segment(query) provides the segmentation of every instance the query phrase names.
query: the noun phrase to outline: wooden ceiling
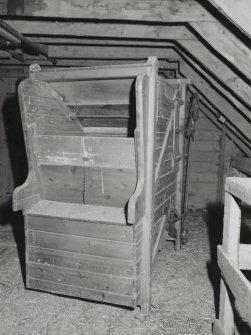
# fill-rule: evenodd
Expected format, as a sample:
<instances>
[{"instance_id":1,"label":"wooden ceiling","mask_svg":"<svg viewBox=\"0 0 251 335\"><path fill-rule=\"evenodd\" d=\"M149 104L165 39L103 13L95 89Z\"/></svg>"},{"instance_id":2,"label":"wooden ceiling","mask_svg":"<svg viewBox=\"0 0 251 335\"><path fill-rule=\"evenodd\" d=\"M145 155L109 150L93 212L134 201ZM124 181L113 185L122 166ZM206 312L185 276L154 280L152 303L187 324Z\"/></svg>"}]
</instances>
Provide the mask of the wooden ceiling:
<instances>
[{"instance_id":1,"label":"wooden ceiling","mask_svg":"<svg viewBox=\"0 0 251 335\"><path fill-rule=\"evenodd\" d=\"M145 61L149 55L159 56L161 72L177 77L187 77L194 81L189 90L199 92L202 112L207 114L218 126L222 126L218 119L220 115L224 116L229 135L247 156L251 156L250 120L251 116L251 23L249 19L251 4L250 0L196 0L85 0L42 0L38 1L22 0L1 0L0 5L1 19L31 41L40 44L48 57L29 55L21 45L15 48L3 47L0 51L0 72L13 71L17 74L19 70L26 71L29 64L36 62L43 66L90 66L95 65Z\"/></svg>"}]
</instances>

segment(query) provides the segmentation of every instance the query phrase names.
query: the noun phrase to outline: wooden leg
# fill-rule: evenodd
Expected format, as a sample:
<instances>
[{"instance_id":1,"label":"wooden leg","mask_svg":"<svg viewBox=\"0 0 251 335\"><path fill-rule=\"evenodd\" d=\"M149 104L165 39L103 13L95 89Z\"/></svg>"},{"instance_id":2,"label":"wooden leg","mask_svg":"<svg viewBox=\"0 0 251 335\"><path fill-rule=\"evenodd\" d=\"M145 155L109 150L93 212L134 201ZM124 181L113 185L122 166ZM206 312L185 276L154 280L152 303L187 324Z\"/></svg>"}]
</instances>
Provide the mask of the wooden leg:
<instances>
[{"instance_id":1,"label":"wooden leg","mask_svg":"<svg viewBox=\"0 0 251 335\"><path fill-rule=\"evenodd\" d=\"M225 207L224 220L223 243L223 247L231 261L238 264L238 256L240 233L241 219L241 215L240 208L237 202L232 195L226 192L225 195ZM220 304L219 319L215 326L215 334L223 334L219 331L223 331L224 335L234 335L234 321L233 308L229 296L228 292L223 279L221 279L220 296Z\"/></svg>"},{"instance_id":2,"label":"wooden leg","mask_svg":"<svg viewBox=\"0 0 251 335\"><path fill-rule=\"evenodd\" d=\"M229 294L226 287L224 282L222 278L221 280L220 295L220 305L219 318L219 322L221 326L221 329L225 335L234 335L234 319L233 308L229 298Z\"/></svg>"}]
</instances>

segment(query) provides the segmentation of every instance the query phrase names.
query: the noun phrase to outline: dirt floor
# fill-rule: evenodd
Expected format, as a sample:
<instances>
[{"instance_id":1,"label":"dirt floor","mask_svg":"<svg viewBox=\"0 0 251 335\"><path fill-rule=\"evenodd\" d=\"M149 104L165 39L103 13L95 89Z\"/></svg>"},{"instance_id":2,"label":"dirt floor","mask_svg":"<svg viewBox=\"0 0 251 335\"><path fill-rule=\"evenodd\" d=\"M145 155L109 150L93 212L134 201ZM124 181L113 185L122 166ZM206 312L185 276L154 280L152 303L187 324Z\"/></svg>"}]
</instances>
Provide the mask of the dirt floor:
<instances>
[{"instance_id":1,"label":"dirt floor","mask_svg":"<svg viewBox=\"0 0 251 335\"><path fill-rule=\"evenodd\" d=\"M201 212L194 212L187 217L186 221L189 228L189 243L181 250L175 252L173 242L166 241L163 248L160 252L153 276L152 289L152 312L149 318L143 322L135 318L136 311L119 307L49 294L25 289L23 280L22 269L24 264L22 238L22 229L18 229L18 233L14 230L14 236L10 226L1 227L0 235L0 335L81 335L100 335L104 334L125 335L158 335L162 334L183 335L212 335L212 326L215 316L215 308L218 304L217 287L219 279L217 269L214 263L215 253L211 251L216 245L217 240L210 240L210 231L201 216Z\"/></svg>"}]
</instances>

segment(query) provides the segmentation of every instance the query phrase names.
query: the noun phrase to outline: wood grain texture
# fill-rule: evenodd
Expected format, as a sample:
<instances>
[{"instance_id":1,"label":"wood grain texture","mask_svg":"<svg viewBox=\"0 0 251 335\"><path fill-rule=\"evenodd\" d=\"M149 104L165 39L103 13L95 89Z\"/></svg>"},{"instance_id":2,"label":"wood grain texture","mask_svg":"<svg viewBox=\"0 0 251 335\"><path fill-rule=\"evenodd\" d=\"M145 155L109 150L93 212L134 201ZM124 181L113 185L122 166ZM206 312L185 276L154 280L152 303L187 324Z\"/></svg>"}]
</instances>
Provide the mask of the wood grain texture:
<instances>
[{"instance_id":1,"label":"wood grain texture","mask_svg":"<svg viewBox=\"0 0 251 335\"><path fill-rule=\"evenodd\" d=\"M35 206L28 211L26 215L31 215L49 217L65 218L71 220L77 220L91 222L104 222L118 224L125 224L126 222L123 208L107 207L69 203L65 203L53 201L42 200Z\"/></svg>"},{"instance_id":2,"label":"wood grain texture","mask_svg":"<svg viewBox=\"0 0 251 335\"><path fill-rule=\"evenodd\" d=\"M108 302L114 304L127 306L132 307L136 307L136 301L134 297L127 295L119 294L107 291L107 290L103 291L87 289L82 287L66 285L60 283L48 281L33 279L29 279L29 288L32 288L38 290L48 291L53 293L66 295L69 296L73 296L81 298L85 297L86 299L98 301L103 302Z\"/></svg>"},{"instance_id":3,"label":"wood grain texture","mask_svg":"<svg viewBox=\"0 0 251 335\"><path fill-rule=\"evenodd\" d=\"M66 142L64 136L45 136L47 135L37 137L36 154L39 164L46 165L61 165L102 167L121 168L135 168L134 138L122 138L94 137L68 136ZM123 146L123 152L121 149Z\"/></svg>"},{"instance_id":4,"label":"wood grain texture","mask_svg":"<svg viewBox=\"0 0 251 335\"><path fill-rule=\"evenodd\" d=\"M107 0L105 4L101 1L88 0L83 3L76 0L72 0L67 3L56 3L52 0L46 0L42 3L31 3L27 0L23 1L23 10L20 11L20 7L16 6L13 6L14 13L19 15L47 17L60 17L94 19L130 20L149 21L177 22L202 21L215 20L203 7L196 2L191 0L185 1L170 1L166 0L159 4L159 2L145 1L143 7L141 1L120 1L115 4L112 0ZM3 14L7 14L6 7L6 0L4 0L1 7Z\"/></svg>"}]
</instances>

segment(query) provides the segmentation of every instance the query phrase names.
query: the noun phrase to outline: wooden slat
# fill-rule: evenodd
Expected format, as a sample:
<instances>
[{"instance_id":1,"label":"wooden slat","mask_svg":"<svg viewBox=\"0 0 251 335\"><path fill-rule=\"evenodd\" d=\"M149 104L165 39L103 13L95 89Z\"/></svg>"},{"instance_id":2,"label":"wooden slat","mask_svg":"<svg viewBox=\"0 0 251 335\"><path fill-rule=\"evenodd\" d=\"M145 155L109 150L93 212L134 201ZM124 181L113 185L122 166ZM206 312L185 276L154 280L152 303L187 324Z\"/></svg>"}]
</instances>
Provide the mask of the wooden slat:
<instances>
[{"instance_id":1,"label":"wooden slat","mask_svg":"<svg viewBox=\"0 0 251 335\"><path fill-rule=\"evenodd\" d=\"M219 152L215 151L216 152L210 151L211 152L199 151L195 151L197 152L192 152L191 159L192 162L213 162L218 163L219 159Z\"/></svg>"},{"instance_id":2,"label":"wooden slat","mask_svg":"<svg viewBox=\"0 0 251 335\"><path fill-rule=\"evenodd\" d=\"M126 64L126 59L143 59L147 60L150 55L156 55L160 59L166 59L167 57L173 59L178 59L175 52L170 48L166 47L162 48L158 48L153 46L148 48L143 47L117 46L79 46L69 47L65 46L49 45L48 48L48 53L50 58L59 58L88 59L92 58L97 59L124 59ZM138 71L130 71L129 67L127 76L134 76L141 73L147 72L141 68L143 67L138 67ZM126 76L126 70L124 74Z\"/></svg>"},{"instance_id":3,"label":"wooden slat","mask_svg":"<svg viewBox=\"0 0 251 335\"><path fill-rule=\"evenodd\" d=\"M127 79L93 80L89 80L83 81L77 80L77 76L76 72L77 70L78 75L82 75L88 77L88 70L79 68L75 70L70 70L73 72L72 76L74 81L64 82L66 81L58 82L51 82L50 86L62 96L65 103L72 104L90 105L119 104L129 104L129 94L131 87L133 83L133 79ZM56 80L59 75L69 76L69 71L65 70L61 72L48 72L48 75ZM45 76L47 72L43 70L42 72L38 72L37 76ZM94 70L90 71L90 76L93 75ZM106 67L105 71L112 71L112 69L107 69ZM97 72L102 70L97 69ZM38 78L41 80L44 78Z\"/></svg>"},{"instance_id":4,"label":"wooden slat","mask_svg":"<svg viewBox=\"0 0 251 335\"><path fill-rule=\"evenodd\" d=\"M115 225L102 222L84 221L70 219L64 218L50 217L42 216L28 215L28 226L30 230L32 230L70 235L73 235L87 237L101 239L107 239L116 241L127 242L134 242L133 228L131 226L127 226Z\"/></svg>"},{"instance_id":5,"label":"wooden slat","mask_svg":"<svg viewBox=\"0 0 251 335\"><path fill-rule=\"evenodd\" d=\"M91 127L99 127L103 128L104 127L125 128L127 127L129 123L127 118L110 118L106 117L102 118L96 118L90 117L88 118L79 118L80 123L81 123L84 128Z\"/></svg>"},{"instance_id":6,"label":"wooden slat","mask_svg":"<svg viewBox=\"0 0 251 335\"><path fill-rule=\"evenodd\" d=\"M47 281L34 279L29 279L28 287L31 288L40 290L47 291L59 294L63 294L69 296L73 296L97 301L106 302L133 307L135 307L135 298L129 295L125 295L113 293L114 292L104 291L92 290L81 287L65 285L64 284Z\"/></svg>"},{"instance_id":7,"label":"wooden slat","mask_svg":"<svg viewBox=\"0 0 251 335\"><path fill-rule=\"evenodd\" d=\"M90 0L80 3L76 0L73 0L69 3L54 2L53 0L46 0L42 3L32 2L24 0L22 6L14 5L11 8L7 7L6 0L4 0L1 6L2 14L17 15L48 17L56 17L90 19L98 19L125 20L150 21L177 22L202 21L215 20L204 8L196 2L189 0L182 2L175 0L169 1L165 1L161 3L148 0L144 2L144 7L140 1L128 2L124 0L120 1L115 4L112 0L107 0L105 4L100 0L96 1Z\"/></svg>"},{"instance_id":8,"label":"wooden slat","mask_svg":"<svg viewBox=\"0 0 251 335\"><path fill-rule=\"evenodd\" d=\"M194 136L194 140L197 141L218 141L220 137L220 131L217 130L213 131L208 131L204 130L196 129Z\"/></svg>"},{"instance_id":9,"label":"wooden slat","mask_svg":"<svg viewBox=\"0 0 251 335\"><path fill-rule=\"evenodd\" d=\"M223 115L231 124L235 126L238 125L238 131L242 134L247 138L249 138L250 130L250 124L238 111L231 103L210 86L210 85L203 77L203 76L196 72L193 68L189 63L189 59L186 58L186 62L181 62L180 71L185 77L191 78L196 89L201 95L204 100L208 101L211 106L217 111L218 111L219 115Z\"/></svg>"},{"instance_id":10,"label":"wooden slat","mask_svg":"<svg viewBox=\"0 0 251 335\"><path fill-rule=\"evenodd\" d=\"M53 217L72 220L78 220L90 222L98 222L118 224L125 224L126 222L123 208L107 207L88 205L84 205L69 203L65 203L52 201L42 200L35 206L27 212L27 215L31 215L47 217Z\"/></svg>"},{"instance_id":11,"label":"wooden slat","mask_svg":"<svg viewBox=\"0 0 251 335\"><path fill-rule=\"evenodd\" d=\"M241 40L224 25L219 22L209 23L211 22L203 23L195 23L191 23L191 25L210 45L215 50L233 66L239 71L240 71L246 76L250 79L251 77L250 63L251 61L251 53L249 47L244 44L242 40ZM221 71L221 77L224 81L225 71Z\"/></svg>"},{"instance_id":12,"label":"wooden slat","mask_svg":"<svg viewBox=\"0 0 251 335\"><path fill-rule=\"evenodd\" d=\"M90 166L126 168L135 168L134 138L124 138L90 137L68 136L66 141L64 136L47 136L46 135L37 137L36 153L39 164L50 165L63 165L86 166Z\"/></svg>"},{"instance_id":13,"label":"wooden slat","mask_svg":"<svg viewBox=\"0 0 251 335\"><path fill-rule=\"evenodd\" d=\"M128 104L116 105L80 105L68 104L69 109L70 108L72 112L77 113L77 116L80 117L84 118L89 117L103 117L122 118L128 118L130 114L129 110L129 106Z\"/></svg>"},{"instance_id":14,"label":"wooden slat","mask_svg":"<svg viewBox=\"0 0 251 335\"><path fill-rule=\"evenodd\" d=\"M83 271L78 270L45 265L43 264L29 263L29 278L49 281L63 283L63 284L76 286L94 290L103 291L107 290L108 291L128 295L132 295L134 287L133 280L129 278L124 277L112 276L102 274Z\"/></svg>"},{"instance_id":15,"label":"wooden slat","mask_svg":"<svg viewBox=\"0 0 251 335\"><path fill-rule=\"evenodd\" d=\"M120 276L130 278L135 277L136 275L134 262L126 260L112 258L108 258L100 256L88 255L77 253L60 251L51 249L47 249L34 247L30 247L28 251L29 258L28 261L29 263L46 264L49 266L53 266L90 272L104 274L112 276Z\"/></svg>"},{"instance_id":16,"label":"wooden slat","mask_svg":"<svg viewBox=\"0 0 251 335\"><path fill-rule=\"evenodd\" d=\"M192 145L193 151L201 151L212 152L218 151L220 150L220 146L218 141L206 141L200 140L202 141L195 141Z\"/></svg>"},{"instance_id":17,"label":"wooden slat","mask_svg":"<svg viewBox=\"0 0 251 335\"><path fill-rule=\"evenodd\" d=\"M218 180L218 176L217 171L215 172L211 172L209 168L208 171L203 171L197 172L196 172L193 170L191 171L190 178L190 182L211 182L217 184ZM191 165L191 169L193 169L193 164Z\"/></svg>"},{"instance_id":18,"label":"wooden slat","mask_svg":"<svg viewBox=\"0 0 251 335\"><path fill-rule=\"evenodd\" d=\"M204 72L210 74L206 76L210 79L219 73L217 81L230 92L229 96L231 100L231 91L234 96L239 96L241 101L242 101L250 106L251 100L249 93L249 85L234 71L223 61L219 58L225 58L228 62L232 63L231 65L237 67L238 71L242 71L246 68L245 76L250 77L251 71L247 69L247 63L250 62L251 55L249 49L237 38L232 34L231 38L233 39L230 43L227 37L231 32L225 28L225 35L222 33L223 27L219 22L211 24L209 23L205 27L203 23L191 23L195 30L201 32L202 36L209 36L212 41L211 45L213 48L218 47L220 57L211 52L204 44L199 41L192 41L188 43L185 41L180 41L180 45L190 54L196 59L196 63L200 64L208 71ZM239 68L238 64L244 57L243 65ZM239 52L238 44L244 50ZM217 31L220 25L222 30L217 33Z\"/></svg>"},{"instance_id":19,"label":"wooden slat","mask_svg":"<svg viewBox=\"0 0 251 335\"><path fill-rule=\"evenodd\" d=\"M136 185L136 169L106 168L87 168L68 166L58 166L44 165L39 168L42 182L44 186L46 200L66 202L81 203L114 207L124 207L134 190Z\"/></svg>"},{"instance_id":20,"label":"wooden slat","mask_svg":"<svg viewBox=\"0 0 251 335\"><path fill-rule=\"evenodd\" d=\"M134 244L125 242L121 242L109 240L91 238L60 234L56 233L52 233L37 231L28 231L28 240L29 246L56 250L61 251L66 251L90 255L93 255L111 258L121 259L128 260L133 260L135 256L135 249Z\"/></svg>"},{"instance_id":21,"label":"wooden slat","mask_svg":"<svg viewBox=\"0 0 251 335\"><path fill-rule=\"evenodd\" d=\"M191 173L191 174L195 173L205 174L209 173L216 174L218 171L218 162L199 162L193 161L191 165L192 166Z\"/></svg>"},{"instance_id":22,"label":"wooden slat","mask_svg":"<svg viewBox=\"0 0 251 335\"><path fill-rule=\"evenodd\" d=\"M141 20L140 24L134 24L129 21L123 21L123 23L113 22L103 22L99 24L87 21L83 23L77 21L73 22L49 21L39 21L40 25L34 18L25 23L17 18L14 20L5 20L9 24L19 31L25 33L29 39L38 43L67 45L68 44L79 45L84 44L91 45L96 45L100 44L105 45L109 44L130 45L151 45L149 39L162 40L161 42L157 43L161 46L165 45L164 40L172 40L195 39L195 37L187 28L182 25L168 26L154 24L150 25L146 25ZM139 39L143 39L143 41L134 41L135 36ZM34 36L33 34L37 34L39 36ZM134 34L137 30L137 35Z\"/></svg>"}]
</instances>

